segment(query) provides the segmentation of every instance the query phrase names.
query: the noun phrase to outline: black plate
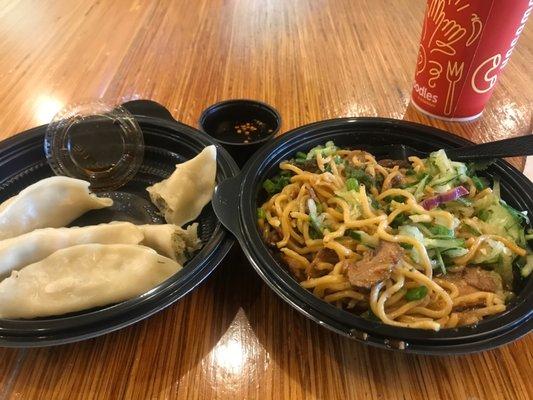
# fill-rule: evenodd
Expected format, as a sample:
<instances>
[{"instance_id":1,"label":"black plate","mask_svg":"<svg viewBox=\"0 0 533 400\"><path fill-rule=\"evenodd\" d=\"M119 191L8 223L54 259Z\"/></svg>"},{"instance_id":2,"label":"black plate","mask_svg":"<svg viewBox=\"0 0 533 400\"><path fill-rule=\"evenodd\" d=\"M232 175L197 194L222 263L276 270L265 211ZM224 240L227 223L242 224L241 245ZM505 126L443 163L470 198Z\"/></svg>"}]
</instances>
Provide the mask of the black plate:
<instances>
[{"instance_id":1,"label":"black plate","mask_svg":"<svg viewBox=\"0 0 533 400\"><path fill-rule=\"evenodd\" d=\"M217 214L227 228L235 234L252 265L269 286L292 306L321 325L347 336L379 347L404 349L409 352L433 354L468 353L492 348L509 342L529 332L533 324L533 280L529 279L522 285L517 297L504 313L484 320L477 325L443 330L436 332L424 330L393 327L367 320L333 306L317 298L310 292L304 289L291 277L286 268L277 261L263 242L256 221L256 211L263 198L261 184L264 179L277 173L280 161L289 158L299 151L305 152L317 145L332 139L340 147L362 148L366 145L374 147L392 143L403 144L425 151L468 145L472 143L442 130L422 125L399 120L375 118L347 118L320 122L298 128L279 138L258 152L254 158L247 163L240 175L225 182L217 188L213 202ZM533 209L533 184L522 174L503 160L498 160L487 172L502 178L502 197L515 208L528 211L530 216Z\"/></svg>"},{"instance_id":2,"label":"black plate","mask_svg":"<svg viewBox=\"0 0 533 400\"><path fill-rule=\"evenodd\" d=\"M154 289L136 298L110 306L62 316L29 320L16 320L0 319L0 345L14 347L33 347L68 343L101 335L126 326L143 319L175 302L197 286L211 273L231 248L233 239L220 224L210 204L205 207L197 221L199 225L199 236L203 243L202 249L185 265L184 269ZM137 101L124 104L136 117L143 132L146 147L143 164L134 179L125 186L109 194L116 203L108 209L91 211L70 225L85 225L120 220L141 224L146 223L165 223L149 200L145 187L167 177L175 169L175 164L194 157L205 147L215 143L208 135L173 120L167 110L157 103L146 101ZM17 193L25 187L43 178L54 175L46 162L43 150L43 138L46 126L41 126L30 130L0 143L0 202ZM217 144L217 183L229 178L239 172L235 162L221 146Z\"/></svg>"}]
</instances>

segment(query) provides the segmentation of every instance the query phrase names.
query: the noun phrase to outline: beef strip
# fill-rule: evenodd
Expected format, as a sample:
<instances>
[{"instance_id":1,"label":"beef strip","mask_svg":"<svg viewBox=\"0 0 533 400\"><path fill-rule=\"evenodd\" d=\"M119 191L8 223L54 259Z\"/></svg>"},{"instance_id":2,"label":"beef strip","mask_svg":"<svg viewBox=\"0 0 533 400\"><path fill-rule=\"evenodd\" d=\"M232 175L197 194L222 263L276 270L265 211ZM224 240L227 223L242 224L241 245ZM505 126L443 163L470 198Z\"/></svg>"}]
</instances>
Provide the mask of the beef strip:
<instances>
[{"instance_id":1,"label":"beef strip","mask_svg":"<svg viewBox=\"0 0 533 400\"><path fill-rule=\"evenodd\" d=\"M467 267L464 271L464 279L467 284L476 288L482 291L495 293L502 290L502 280L499 274L495 272L482 269L479 267Z\"/></svg>"},{"instance_id":2,"label":"beef strip","mask_svg":"<svg viewBox=\"0 0 533 400\"><path fill-rule=\"evenodd\" d=\"M298 280L302 280L305 279L305 275L304 270L302 270L300 265L294 258L287 256L284 253L281 257L286 265L288 266L294 277L295 276Z\"/></svg>"},{"instance_id":3,"label":"beef strip","mask_svg":"<svg viewBox=\"0 0 533 400\"><path fill-rule=\"evenodd\" d=\"M269 246L277 248L277 242L278 242L282 239L283 235L281 232L281 229L277 228L271 228L267 240L267 242Z\"/></svg>"},{"instance_id":4,"label":"beef strip","mask_svg":"<svg viewBox=\"0 0 533 400\"><path fill-rule=\"evenodd\" d=\"M378 161L379 162L377 163L386 168L392 168L396 166L398 166L401 168L410 168L411 166L408 160L403 160L383 159Z\"/></svg>"},{"instance_id":5,"label":"beef strip","mask_svg":"<svg viewBox=\"0 0 533 400\"><path fill-rule=\"evenodd\" d=\"M502 290L502 282L501 278L497 273L490 271L486 271L479 267L467 267L459 272L447 274L439 277L440 278L455 284L459 292L458 296L465 296L480 291L491 292L495 293ZM485 300L482 298L474 303L469 303L468 308L479 306L485 304ZM464 307L455 308L455 311L461 311ZM464 322L463 325L471 324L476 322Z\"/></svg>"},{"instance_id":6,"label":"beef strip","mask_svg":"<svg viewBox=\"0 0 533 400\"><path fill-rule=\"evenodd\" d=\"M363 259L359 261L347 260L344 261L344 267L347 272L348 278L351 284L356 287L365 288L370 289L373 285L390 277L393 269L397 267L403 254L403 249L396 243L384 241L380 241L378 247L371 252L367 253Z\"/></svg>"},{"instance_id":7,"label":"beef strip","mask_svg":"<svg viewBox=\"0 0 533 400\"><path fill-rule=\"evenodd\" d=\"M321 172L316 161L316 159L310 159L312 160L307 160L299 162L294 162L294 165L303 170L308 172L315 173Z\"/></svg>"},{"instance_id":8,"label":"beef strip","mask_svg":"<svg viewBox=\"0 0 533 400\"><path fill-rule=\"evenodd\" d=\"M397 175L396 175L391 179L390 186L394 188L395 187L397 187L401 185L405 182L405 178L401 173Z\"/></svg>"},{"instance_id":9,"label":"beef strip","mask_svg":"<svg viewBox=\"0 0 533 400\"><path fill-rule=\"evenodd\" d=\"M318 251L311 264L312 268L320 262L326 262L332 264L336 264L339 260L338 256L336 252L328 248L322 248L322 249Z\"/></svg>"},{"instance_id":10,"label":"beef strip","mask_svg":"<svg viewBox=\"0 0 533 400\"><path fill-rule=\"evenodd\" d=\"M479 267L465 267L462 271L455 273L449 273L446 275L440 276L440 278L455 284L459 292L459 296L462 296L474 293L480 291L491 292L495 293L502 290L502 281L500 275L494 272L485 270Z\"/></svg>"}]
</instances>

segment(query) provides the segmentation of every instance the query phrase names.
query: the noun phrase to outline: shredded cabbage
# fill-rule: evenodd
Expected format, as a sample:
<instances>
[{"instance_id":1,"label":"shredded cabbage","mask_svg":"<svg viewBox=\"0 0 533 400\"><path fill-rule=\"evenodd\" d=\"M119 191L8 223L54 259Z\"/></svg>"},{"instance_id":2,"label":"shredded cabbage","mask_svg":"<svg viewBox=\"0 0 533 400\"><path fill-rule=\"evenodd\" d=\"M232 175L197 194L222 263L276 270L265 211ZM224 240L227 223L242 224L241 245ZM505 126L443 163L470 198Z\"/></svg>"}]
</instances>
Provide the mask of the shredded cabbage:
<instances>
[{"instance_id":1,"label":"shredded cabbage","mask_svg":"<svg viewBox=\"0 0 533 400\"><path fill-rule=\"evenodd\" d=\"M474 207L478 220L479 230L485 234L496 234L507 238L522 246L525 244L525 239L524 230L522 226L523 219L527 217L512 208L500 200L494 193L491 193L474 202Z\"/></svg>"},{"instance_id":2,"label":"shredded cabbage","mask_svg":"<svg viewBox=\"0 0 533 400\"><path fill-rule=\"evenodd\" d=\"M443 193L459 185L468 179L467 172L467 168L464 163L451 161L447 156L444 150L441 150L431 153L429 157L425 160L425 164L429 171L432 178L426 185L431 186L436 193Z\"/></svg>"}]
</instances>

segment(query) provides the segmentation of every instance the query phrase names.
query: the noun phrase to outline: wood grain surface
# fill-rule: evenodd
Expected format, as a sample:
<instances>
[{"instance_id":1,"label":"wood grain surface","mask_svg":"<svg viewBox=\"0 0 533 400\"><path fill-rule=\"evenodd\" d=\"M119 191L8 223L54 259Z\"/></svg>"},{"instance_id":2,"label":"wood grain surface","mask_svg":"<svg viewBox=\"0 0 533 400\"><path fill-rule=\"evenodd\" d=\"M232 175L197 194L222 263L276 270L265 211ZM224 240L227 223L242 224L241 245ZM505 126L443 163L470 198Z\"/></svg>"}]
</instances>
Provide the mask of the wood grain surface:
<instances>
[{"instance_id":1,"label":"wood grain surface","mask_svg":"<svg viewBox=\"0 0 533 400\"><path fill-rule=\"evenodd\" d=\"M481 119L470 123L447 123L423 117L408 104L425 4L422 0L204 0L185 1L139 0L78 1L72 0L0 0L0 140L47 121L65 104L98 98L113 102L139 98L153 99L167 106L177 120L196 127L200 112L211 103L228 98L255 98L277 107L283 118L283 133L305 123L341 116L383 116L415 121L443 128L480 143L532 132L533 79L530 71L533 60L533 28L528 25ZM235 245L229 257L205 283L181 301L145 321L106 336L70 345L40 349L0 349L0 399L303 399L533 399L532 372L533 335L499 349L469 356L430 357L409 355L370 348L332 333L299 315L267 288Z\"/></svg>"}]
</instances>

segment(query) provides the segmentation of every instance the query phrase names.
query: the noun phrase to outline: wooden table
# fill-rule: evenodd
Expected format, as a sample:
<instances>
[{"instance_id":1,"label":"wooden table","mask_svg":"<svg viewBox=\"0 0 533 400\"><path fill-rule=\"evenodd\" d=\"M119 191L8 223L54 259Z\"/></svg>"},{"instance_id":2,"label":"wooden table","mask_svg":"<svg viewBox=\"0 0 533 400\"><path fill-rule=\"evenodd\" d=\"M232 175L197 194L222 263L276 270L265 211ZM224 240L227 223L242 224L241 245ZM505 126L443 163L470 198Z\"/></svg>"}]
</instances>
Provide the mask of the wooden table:
<instances>
[{"instance_id":1,"label":"wooden table","mask_svg":"<svg viewBox=\"0 0 533 400\"><path fill-rule=\"evenodd\" d=\"M63 104L102 97L113 103L135 98L151 98L167 106L177 119L195 127L200 111L215 101L230 98L256 98L276 106L283 118L283 132L316 120L344 116L380 116L411 120L440 127L478 142L531 133L532 127L533 80L531 74L533 31L531 24L526 28L509 64L481 120L464 124L439 122L419 114L408 104L425 4L423 0L202 0L170 2L150 0L110 1L38 0L0 0L0 139L48 121ZM200 399L371 399L375 398L428 399L533 399L532 358L533 334L497 350L468 356L440 357L413 356L370 348L327 331L291 309L260 280L236 245L231 255L206 282L183 300L145 321L106 336L66 346L30 350L0 349L0 398L21 399L163 398Z\"/></svg>"}]
</instances>

